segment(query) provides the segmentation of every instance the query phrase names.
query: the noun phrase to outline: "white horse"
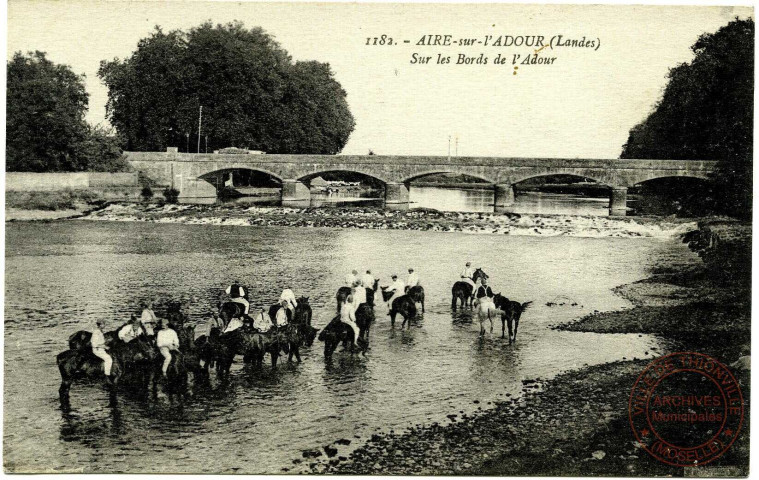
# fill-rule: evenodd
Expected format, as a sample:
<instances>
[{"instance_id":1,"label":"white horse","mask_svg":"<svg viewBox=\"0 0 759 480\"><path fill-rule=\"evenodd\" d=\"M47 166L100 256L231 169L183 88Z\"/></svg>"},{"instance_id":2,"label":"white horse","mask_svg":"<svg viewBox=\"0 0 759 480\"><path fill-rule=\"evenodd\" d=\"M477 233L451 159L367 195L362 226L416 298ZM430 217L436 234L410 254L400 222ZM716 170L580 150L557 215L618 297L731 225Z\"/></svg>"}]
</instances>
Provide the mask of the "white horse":
<instances>
[{"instance_id":1,"label":"white horse","mask_svg":"<svg viewBox=\"0 0 759 480\"><path fill-rule=\"evenodd\" d=\"M480 335L485 335L485 327L484 322L488 319L490 322L490 332L492 333L494 329L493 320L494 318L498 318L506 312L497 308L496 307L491 298L483 297L483 298L476 300L476 313L480 323Z\"/></svg>"}]
</instances>

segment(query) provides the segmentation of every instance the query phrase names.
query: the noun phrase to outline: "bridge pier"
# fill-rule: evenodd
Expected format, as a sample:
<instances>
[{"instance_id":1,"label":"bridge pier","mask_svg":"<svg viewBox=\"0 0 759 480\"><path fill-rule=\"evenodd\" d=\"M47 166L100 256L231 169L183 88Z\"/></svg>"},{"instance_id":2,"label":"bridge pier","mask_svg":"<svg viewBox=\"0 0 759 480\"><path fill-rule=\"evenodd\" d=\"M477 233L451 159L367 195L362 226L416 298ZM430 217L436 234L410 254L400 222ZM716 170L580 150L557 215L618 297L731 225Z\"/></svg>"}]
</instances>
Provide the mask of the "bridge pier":
<instances>
[{"instance_id":1,"label":"bridge pier","mask_svg":"<svg viewBox=\"0 0 759 480\"><path fill-rule=\"evenodd\" d=\"M310 203L310 190L308 186L302 182L296 180L284 179L282 185L282 206L301 207L308 207Z\"/></svg>"},{"instance_id":2,"label":"bridge pier","mask_svg":"<svg viewBox=\"0 0 759 480\"><path fill-rule=\"evenodd\" d=\"M385 208L393 210L405 210L409 208L409 191L407 186L403 183L387 183L385 186Z\"/></svg>"},{"instance_id":3,"label":"bridge pier","mask_svg":"<svg viewBox=\"0 0 759 480\"><path fill-rule=\"evenodd\" d=\"M502 184L494 184L494 212L499 213L507 212L509 206L513 205L515 198L513 185L509 183Z\"/></svg>"},{"instance_id":4,"label":"bridge pier","mask_svg":"<svg viewBox=\"0 0 759 480\"><path fill-rule=\"evenodd\" d=\"M627 187L612 187L611 189L609 209L609 215L616 216L625 216L627 211Z\"/></svg>"}]
</instances>

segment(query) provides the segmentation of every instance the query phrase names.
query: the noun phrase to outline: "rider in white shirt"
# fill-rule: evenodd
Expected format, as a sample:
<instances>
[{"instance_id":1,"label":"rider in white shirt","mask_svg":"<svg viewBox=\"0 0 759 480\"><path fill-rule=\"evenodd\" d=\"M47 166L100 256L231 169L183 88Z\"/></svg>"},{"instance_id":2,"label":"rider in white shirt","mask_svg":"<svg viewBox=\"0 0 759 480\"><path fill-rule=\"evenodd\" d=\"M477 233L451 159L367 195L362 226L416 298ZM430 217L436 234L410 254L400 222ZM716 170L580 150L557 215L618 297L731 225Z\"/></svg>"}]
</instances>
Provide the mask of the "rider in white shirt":
<instances>
[{"instance_id":1,"label":"rider in white shirt","mask_svg":"<svg viewBox=\"0 0 759 480\"><path fill-rule=\"evenodd\" d=\"M104 372L106 377L110 377L113 360L112 358L107 352L106 342L104 336L103 329L105 325L103 320L97 320L95 329L93 329L90 342L91 343L92 353L99 358L103 360L104 364Z\"/></svg>"},{"instance_id":2,"label":"rider in white shirt","mask_svg":"<svg viewBox=\"0 0 759 480\"><path fill-rule=\"evenodd\" d=\"M144 302L141 304L142 310L140 320L142 325L145 330L146 335L151 336L155 335L154 329L158 323L158 319L152 309L152 304L149 302Z\"/></svg>"},{"instance_id":3,"label":"rider in white shirt","mask_svg":"<svg viewBox=\"0 0 759 480\"><path fill-rule=\"evenodd\" d=\"M359 332L359 328L355 322L355 317L354 310L352 306L353 299L351 294L346 299L340 310L340 321L348 325L353 329L354 335L354 344L358 345Z\"/></svg>"},{"instance_id":4,"label":"rider in white shirt","mask_svg":"<svg viewBox=\"0 0 759 480\"><path fill-rule=\"evenodd\" d=\"M462 281L467 283L472 286L473 292L477 286L473 280L473 276L475 271L471 266L471 262L466 262L465 269L461 273L460 277Z\"/></svg>"},{"instance_id":5,"label":"rider in white shirt","mask_svg":"<svg viewBox=\"0 0 759 480\"><path fill-rule=\"evenodd\" d=\"M162 369L163 374L165 377L172 358L170 351L179 351L179 340L176 332L167 325L163 329L158 330L156 338L156 344L161 354L164 358Z\"/></svg>"},{"instance_id":6,"label":"rider in white shirt","mask_svg":"<svg viewBox=\"0 0 759 480\"><path fill-rule=\"evenodd\" d=\"M282 292L279 301L280 303L285 302L285 306L290 310L291 314L294 314L294 309L298 306L297 302L294 292L289 288L285 288Z\"/></svg>"},{"instance_id":7,"label":"rider in white shirt","mask_svg":"<svg viewBox=\"0 0 759 480\"><path fill-rule=\"evenodd\" d=\"M123 342L128 343L136 338L143 332L136 316L132 315L130 320L131 321L118 330L118 338L122 340Z\"/></svg>"},{"instance_id":8,"label":"rider in white shirt","mask_svg":"<svg viewBox=\"0 0 759 480\"><path fill-rule=\"evenodd\" d=\"M354 269L350 274L346 275L345 280L346 287L347 286L352 287L355 281L358 280L358 271Z\"/></svg>"},{"instance_id":9,"label":"rider in white shirt","mask_svg":"<svg viewBox=\"0 0 759 480\"><path fill-rule=\"evenodd\" d=\"M407 278L406 286L407 288L411 288L419 285L420 280L419 279L418 274L415 273L413 268L409 268L408 270L409 274Z\"/></svg>"},{"instance_id":10,"label":"rider in white shirt","mask_svg":"<svg viewBox=\"0 0 759 480\"><path fill-rule=\"evenodd\" d=\"M388 308L391 308L393 300L405 294L405 284L399 279L398 279L397 275L392 275L393 283L388 287L386 291L393 292L393 296L388 300L387 304Z\"/></svg>"},{"instance_id":11,"label":"rider in white shirt","mask_svg":"<svg viewBox=\"0 0 759 480\"><path fill-rule=\"evenodd\" d=\"M352 290L352 305L354 313L362 303L366 303L366 287L362 286L360 281L355 281Z\"/></svg>"},{"instance_id":12,"label":"rider in white shirt","mask_svg":"<svg viewBox=\"0 0 759 480\"><path fill-rule=\"evenodd\" d=\"M375 279L371 272L371 270L366 270L366 273L361 276L361 280L364 287L367 288L372 289L374 286Z\"/></svg>"}]
</instances>

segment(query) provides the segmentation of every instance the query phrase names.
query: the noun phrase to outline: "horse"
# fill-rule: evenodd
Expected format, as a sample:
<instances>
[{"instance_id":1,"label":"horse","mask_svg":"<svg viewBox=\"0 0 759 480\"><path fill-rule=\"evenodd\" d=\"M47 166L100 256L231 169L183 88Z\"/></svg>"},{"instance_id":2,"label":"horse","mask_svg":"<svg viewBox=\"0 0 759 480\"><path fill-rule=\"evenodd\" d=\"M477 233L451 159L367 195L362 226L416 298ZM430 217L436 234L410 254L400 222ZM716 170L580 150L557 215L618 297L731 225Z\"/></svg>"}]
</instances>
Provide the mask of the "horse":
<instances>
[{"instance_id":1,"label":"horse","mask_svg":"<svg viewBox=\"0 0 759 480\"><path fill-rule=\"evenodd\" d=\"M532 301L521 303L510 300L499 293L494 296L494 302L497 308L504 312L501 317L502 323L502 338L505 338L505 331L506 325L508 325L509 341L509 346L515 341L520 318L522 313L532 304ZM512 323L513 325L513 338L512 335Z\"/></svg>"},{"instance_id":2,"label":"horse","mask_svg":"<svg viewBox=\"0 0 759 480\"><path fill-rule=\"evenodd\" d=\"M390 310L391 322L391 326L394 326L396 314L400 313L403 317L401 328L405 327L407 320L410 328L410 320L417 316L417 309L414 301L407 293L393 300ZM386 287L382 287L383 300L388 301L394 295L393 292L386 291Z\"/></svg>"},{"instance_id":3,"label":"horse","mask_svg":"<svg viewBox=\"0 0 759 480\"><path fill-rule=\"evenodd\" d=\"M324 350L325 359L330 360L336 348L342 342L345 346L349 341L351 344L351 353L356 352L352 341L354 337L353 329L348 325L342 322L337 314L321 332L318 338L325 343ZM363 339L364 333L357 321L359 328L359 345L355 345L361 350L361 354L365 355L367 344L366 340ZM362 324L366 325L368 324L362 321ZM367 306L370 310L372 308Z\"/></svg>"},{"instance_id":4,"label":"horse","mask_svg":"<svg viewBox=\"0 0 759 480\"><path fill-rule=\"evenodd\" d=\"M298 304L293 315L293 320L288 326L286 332L289 345L288 361L292 361L294 355L299 363L301 361L300 353L299 348L304 345L310 347L313 343L316 336L317 329L311 326L312 311L308 301L308 297L300 297L297 301Z\"/></svg>"},{"instance_id":5,"label":"horse","mask_svg":"<svg viewBox=\"0 0 759 480\"><path fill-rule=\"evenodd\" d=\"M240 342L243 352L237 352L243 354L244 363L252 363L258 367L262 367L264 358L267 353L271 355L272 368L276 368L280 352L289 354L289 349L290 339L288 336L288 327L282 328L273 327L270 331L263 333L246 326L238 330L241 336Z\"/></svg>"},{"instance_id":6,"label":"horse","mask_svg":"<svg viewBox=\"0 0 759 480\"><path fill-rule=\"evenodd\" d=\"M336 294L337 308L337 313L339 314L341 310L341 306L352 292L352 288L350 287L344 286L339 288Z\"/></svg>"},{"instance_id":7,"label":"horse","mask_svg":"<svg viewBox=\"0 0 759 480\"><path fill-rule=\"evenodd\" d=\"M219 308L219 316L223 323L225 328L233 318L240 317L244 315L245 307L243 304L236 302L230 301L222 303L220 302L218 306Z\"/></svg>"},{"instance_id":8,"label":"horse","mask_svg":"<svg viewBox=\"0 0 759 480\"><path fill-rule=\"evenodd\" d=\"M276 367L280 351L290 353L285 330L280 331L274 326L268 332L262 333L252 327L261 321L269 324L266 312L262 311L253 317L244 316L244 321L242 326L232 331L224 333L212 330L210 337L202 343L198 342L203 350L203 354L206 359L206 369L211 363L216 365L217 373L222 377L228 376L231 365L236 355L242 355L245 363L252 363L261 366L266 353L270 353L272 360L272 367Z\"/></svg>"},{"instance_id":9,"label":"horse","mask_svg":"<svg viewBox=\"0 0 759 480\"><path fill-rule=\"evenodd\" d=\"M305 297L301 296L297 300L298 307L296 307L293 317L293 322L310 326L312 322L312 310L309 303L309 297Z\"/></svg>"},{"instance_id":10,"label":"horse","mask_svg":"<svg viewBox=\"0 0 759 480\"><path fill-rule=\"evenodd\" d=\"M462 309L467 306L472 306L474 288L468 282L462 281L456 281L452 288L452 302L451 306L453 311L456 311L458 300L460 300ZM478 268L474 273L472 279L476 285L482 278L489 278L487 274L482 269Z\"/></svg>"},{"instance_id":11,"label":"horse","mask_svg":"<svg viewBox=\"0 0 759 480\"><path fill-rule=\"evenodd\" d=\"M169 397L169 401L173 402L175 395L183 400L188 390L188 374L187 361L184 354L180 351L171 351L172 358L167 369L165 380L165 392ZM164 359L160 354L153 366L152 373L153 396L157 395L157 385L159 381L163 376L162 367Z\"/></svg>"},{"instance_id":12,"label":"horse","mask_svg":"<svg viewBox=\"0 0 759 480\"><path fill-rule=\"evenodd\" d=\"M115 386L119 383L126 373L134 373L139 374L138 379L144 380L143 374L148 372L143 368L153 362L158 354L152 342L143 336L140 336L130 342L126 343L117 338L111 338L109 345L109 354L113 360L111 371L111 377L107 378L104 373L104 362L92 353L91 346L89 350L84 348L70 349L57 355L56 360L61 377L61 384L59 388L59 395L62 405L68 406L70 388L76 379L85 379L104 380L113 394L115 394ZM143 381L141 387L147 387L147 382Z\"/></svg>"},{"instance_id":13,"label":"horse","mask_svg":"<svg viewBox=\"0 0 759 480\"><path fill-rule=\"evenodd\" d=\"M366 342L366 346L368 349L369 335L371 325L375 320L374 310L368 302L360 304L355 313L356 323L359 328L359 338L364 340Z\"/></svg>"},{"instance_id":14,"label":"horse","mask_svg":"<svg viewBox=\"0 0 759 480\"><path fill-rule=\"evenodd\" d=\"M379 281L379 279L375 279L372 287L371 288L367 287L366 290L366 302L369 306L374 307L374 300L375 294L378 289Z\"/></svg>"},{"instance_id":15,"label":"horse","mask_svg":"<svg viewBox=\"0 0 759 480\"><path fill-rule=\"evenodd\" d=\"M420 303L422 308L422 313L426 312L425 311L424 303L425 299L425 295L424 288L420 285L412 287L406 287L406 294L413 299L415 303Z\"/></svg>"},{"instance_id":16,"label":"horse","mask_svg":"<svg viewBox=\"0 0 759 480\"><path fill-rule=\"evenodd\" d=\"M479 301L477 306L476 312L479 320L480 326L480 335L485 335L485 328L484 324L485 320L490 320L490 332L493 333L493 317L505 315L505 312L495 307L489 302L485 302Z\"/></svg>"}]
</instances>

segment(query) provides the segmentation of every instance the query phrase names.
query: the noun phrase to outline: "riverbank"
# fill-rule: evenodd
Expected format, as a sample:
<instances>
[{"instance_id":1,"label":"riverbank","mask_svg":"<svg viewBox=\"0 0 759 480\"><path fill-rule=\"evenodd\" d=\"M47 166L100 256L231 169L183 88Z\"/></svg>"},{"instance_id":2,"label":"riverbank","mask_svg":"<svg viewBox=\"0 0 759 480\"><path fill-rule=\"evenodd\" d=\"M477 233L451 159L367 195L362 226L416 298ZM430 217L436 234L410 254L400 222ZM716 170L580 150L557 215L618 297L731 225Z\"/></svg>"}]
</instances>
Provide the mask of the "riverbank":
<instances>
[{"instance_id":1,"label":"riverbank","mask_svg":"<svg viewBox=\"0 0 759 480\"><path fill-rule=\"evenodd\" d=\"M79 217L106 206L109 201L139 198L139 192L136 188L122 187L115 188L75 190L69 189L50 191L7 191L5 199L5 221L36 221L59 220Z\"/></svg>"},{"instance_id":2,"label":"riverbank","mask_svg":"<svg viewBox=\"0 0 759 480\"><path fill-rule=\"evenodd\" d=\"M145 222L253 226L280 226L409 230L519 235L598 237L648 237L669 238L693 230L697 224L693 220L669 218L636 218L557 215L444 212L428 209L418 209L403 211L391 211L376 207L356 207L297 208L232 205L195 205L114 203L83 217L93 221L141 221Z\"/></svg>"},{"instance_id":3,"label":"riverbank","mask_svg":"<svg viewBox=\"0 0 759 480\"><path fill-rule=\"evenodd\" d=\"M660 265L648 279L618 288L617 292L630 300L635 307L622 311L592 314L575 322L555 327L566 330L605 333L653 333L671 340L675 351L691 350L706 353L732 366L746 399L744 427L737 440L724 455L709 465L693 470L666 465L655 460L635 441L628 422L628 398L633 382L651 360L633 359L570 371L547 381L525 379L521 396L485 408L473 415L451 416L452 424L419 425L405 432L376 435L346 457L329 458L309 464L311 472L345 474L468 475L655 476L744 476L748 474L750 373L748 367L750 348L750 275L727 275L728 281L717 271L725 268L724 257L739 258L750 252L750 225L702 223L696 235L690 235L691 248L700 254L706 263L696 267L670 262Z\"/></svg>"}]
</instances>

